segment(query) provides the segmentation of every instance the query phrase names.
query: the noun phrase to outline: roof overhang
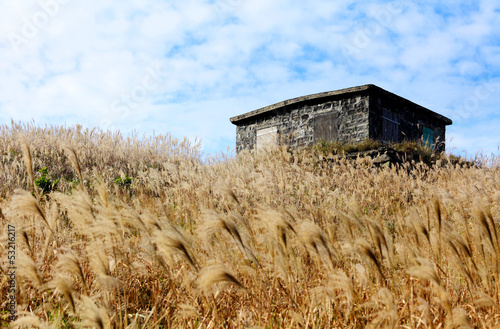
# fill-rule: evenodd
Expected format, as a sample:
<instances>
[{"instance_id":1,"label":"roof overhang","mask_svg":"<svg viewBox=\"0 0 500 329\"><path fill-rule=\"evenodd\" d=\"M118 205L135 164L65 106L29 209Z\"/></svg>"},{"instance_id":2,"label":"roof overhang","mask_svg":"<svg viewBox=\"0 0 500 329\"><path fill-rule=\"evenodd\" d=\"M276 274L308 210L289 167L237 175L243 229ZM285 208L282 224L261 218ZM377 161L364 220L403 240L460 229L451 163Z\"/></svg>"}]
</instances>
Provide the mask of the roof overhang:
<instances>
[{"instance_id":1,"label":"roof overhang","mask_svg":"<svg viewBox=\"0 0 500 329\"><path fill-rule=\"evenodd\" d=\"M243 114L230 118L231 123L238 125L243 124L244 122L254 118L289 106L307 102L316 101L327 98L334 98L342 95L362 93L372 91L382 92L396 98L400 101L409 103L419 111L431 116L447 125L452 125L452 120L448 118L397 95L372 84L365 85L326 92L308 95L290 99L277 103Z\"/></svg>"}]
</instances>

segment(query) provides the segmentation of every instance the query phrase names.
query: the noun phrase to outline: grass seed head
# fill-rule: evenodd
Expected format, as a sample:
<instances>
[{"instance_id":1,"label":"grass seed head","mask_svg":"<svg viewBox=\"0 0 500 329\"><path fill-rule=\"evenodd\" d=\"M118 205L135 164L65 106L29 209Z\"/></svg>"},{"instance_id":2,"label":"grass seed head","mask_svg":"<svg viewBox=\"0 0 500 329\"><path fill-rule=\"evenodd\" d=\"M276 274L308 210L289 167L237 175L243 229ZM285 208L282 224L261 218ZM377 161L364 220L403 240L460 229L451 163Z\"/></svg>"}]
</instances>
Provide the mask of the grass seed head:
<instances>
[{"instance_id":1,"label":"grass seed head","mask_svg":"<svg viewBox=\"0 0 500 329\"><path fill-rule=\"evenodd\" d=\"M70 273L72 274L81 281L85 290L87 287L86 276L85 276L83 268L80 260L74 252L68 250L66 253L59 256L59 259L56 265L56 268L61 271Z\"/></svg>"},{"instance_id":2,"label":"grass seed head","mask_svg":"<svg viewBox=\"0 0 500 329\"><path fill-rule=\"evenodd\" d=\"M41 218L46 227L50 230L52 230L47 220L46 216L39 203L29 192L17 189L19 190L15 190L15 193L10 203L15 213L19 215L25 215L29 214L37 216Z\"/></svg>"},{"instance_id":3,"label":"grass seed head","mask_svg":"<svg viewBox=\"0 0 500 329\"><path fill-rule=\"evenodd\" d=\"M367 259L372 263L374 264L378 274L379 274L382 279L384 279L384 275L382 271L381 265L369 243L365 240L361 238L357 239L355 245L356 245L356 249L361 256Z\"/></svg>"},{"instance_id":4,"label":"grass seed head","mask_svg":"<svg viewBox=\"0 0 500 329\"><path fill-rule=\"evenodd\" d=\"M82 324L84 326L88 326L100 329L109 329L109 320L106 315L106 311L98 307L95 303L90 297L83 295L79 301L77 305L78 315L83 319Z\"/></svg>"},{"instance_id":5,"label":"grass seed head","mask_svg":"<svg viewBox=\"0 0 500 329\"><path fill-rule=\"evenodd\" d=\"M69 304L74 315L75 313L76 315L75 301L73 296L72 281L71 279L65 276L61 275L57 275L55 279L51 282L51 284L58 292L62 294Z\"/></svg>"},{"instance_id":6,"label":"grass seed head","mask_svg":"<svg viewBox=\"0 0 500 329\"><path fill-rule=\"evenodd\" d=\"M68 143L64 143L66 144L63 144L63 148L66 152L69 159L79 178L81 183L83 183L83 177L81 171L79 159L75 148L72 144Z\"/></svg>"},{"instance_id":7,"label":"grass seed head","mask_svg":"<svg viewBox=\"0 0 500 329\"><path fill-rule=\"evenodd\" d=\"M19 252L17 257L18 261L19 274L27 278L32 284L36 289L43 289L43 282L41 274L38 269L34 261L28 256L22 252Z\"/></svg>"},{"instance_id":8,"label":"grass seed head","mask_svg":"<svg viewBox=\"0 0 500 329\"><path fill-rule=\"evenodd\" d=\"M22 138L21 140L23 157L24 163L28 174L29 184L34 187L34 179L33 164L30 147L26 139Z\"/></svg>"},{"instance_id":9,"label":"grass seed head","mask_svg":"<svg viewBox=\"0 0 500 329\"><path fill-rule=\"evenodd\" d=\"M408 274L416 277L422 280L428 280L432 282L438 286L440 286L441 282L436 269L433 263L429 260L425 258L416 258L417 265L411 267L407 270Z\"/></svg>"},{"instance_id":10,"label":"grass seed head","mask_svg":"<svg viewBox=\"0 0 500 329\"><path fill-rule=\"evenodd\" d=\"M225 284L229 284L241 289L245 290L244 286L229 272L225 266L221 265L211 265L204 268L200 271L199 280L199 286L203 292L208 293L212 288L216 284L221 283Z\"/></svg>"}]
</instances>

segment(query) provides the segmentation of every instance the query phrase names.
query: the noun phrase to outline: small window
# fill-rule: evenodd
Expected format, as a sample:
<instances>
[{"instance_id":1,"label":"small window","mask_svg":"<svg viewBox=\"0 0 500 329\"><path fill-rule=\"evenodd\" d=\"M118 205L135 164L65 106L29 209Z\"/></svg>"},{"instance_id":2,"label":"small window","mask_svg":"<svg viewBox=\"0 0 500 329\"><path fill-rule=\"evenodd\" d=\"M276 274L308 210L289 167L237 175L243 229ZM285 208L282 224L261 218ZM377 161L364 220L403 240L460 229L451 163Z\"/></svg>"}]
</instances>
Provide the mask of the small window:
<instances>
[{"instance_id":1,"label":"small window","mask_svg":"<svg viewBox=\"0 0 500 329\"><path fill-rule=\"evenodd\" d=\"M387 142L395 142L395 143L399 142L399 127L400 123L397 114L390 111L383 109L382 123L383 127L382 134L382 141Z\"/></svg>"},{"instance_id":2,"label":"small window","mask_svg":"<svg viewBox=\"0 0 500 329\"><path fill-rule=\"evenodd\" d=\"M424 126L423 129L423 137L422 142L423 140L423 146L433 148L434 142L434 134L433 130L429 128Z\"/></svg>"},{"instance_id":3,"label":"small window","mask_svg":"<svg viewBox=\"0 0 500 329\"><path fill-rule=\"evenodd\" d=\"M265 147L272 145L277 145L278 140L278 136L277 127L269 127L271 128L266 128L257 130L257 132L256 145L257 149Z\"/></svg>"}]
</instances>

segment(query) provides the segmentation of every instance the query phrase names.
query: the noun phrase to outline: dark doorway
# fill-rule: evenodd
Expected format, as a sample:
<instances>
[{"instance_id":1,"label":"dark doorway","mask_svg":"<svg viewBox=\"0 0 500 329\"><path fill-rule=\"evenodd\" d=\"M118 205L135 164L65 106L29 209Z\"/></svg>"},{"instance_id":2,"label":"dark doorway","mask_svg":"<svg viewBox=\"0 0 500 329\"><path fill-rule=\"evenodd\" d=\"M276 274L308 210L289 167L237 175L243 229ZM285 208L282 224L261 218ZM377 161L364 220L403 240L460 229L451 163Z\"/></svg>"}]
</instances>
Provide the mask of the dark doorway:
<instances>
[{"instance_id":1,"label":"dark doorway","mask_svg":"<svg viewBox=\"0 0 500 329\"><path fill-rule=\"evenodd\" d=\"M387 142L392 142L396 143L399 142L399 127L400 123L397 114L390 111L384 109L382 119L383 130L382 135L382 141Z\"/></svg>"}]
</instances>

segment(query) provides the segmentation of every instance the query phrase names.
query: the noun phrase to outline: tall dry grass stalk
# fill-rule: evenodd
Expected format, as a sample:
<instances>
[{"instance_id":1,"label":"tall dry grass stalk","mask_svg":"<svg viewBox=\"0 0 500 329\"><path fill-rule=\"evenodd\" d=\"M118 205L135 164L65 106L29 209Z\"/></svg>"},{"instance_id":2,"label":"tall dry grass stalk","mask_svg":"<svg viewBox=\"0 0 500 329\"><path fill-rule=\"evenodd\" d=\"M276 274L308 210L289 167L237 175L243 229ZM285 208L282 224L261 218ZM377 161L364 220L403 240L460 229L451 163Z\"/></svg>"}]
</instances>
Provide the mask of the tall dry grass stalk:
<instances>
[{"instance_id":1,"label":"tall dry grass stalk","mask_svg":"<svg viewBox=\"0 0 500 329\"><path fill-rule=\"evenodd\" d=\"M76 314L76 310L74 292L72 286L72 280L67 277L60 275L59 275L53 280L52 284L52 288L53 288L58 292L62 294L66 300L67 303L69 303L71 310L73 314Z\"/></svg>"},{"instance_id":2,"label":"tall dry grass stalk","mask_svg":"<svg viewBox=\"0 0 500 329\"><path fill-rule=\"evenodd\" d=\"M52 230L48 221L46 215L37 199L30 194L29 192L21 190L16 190L15 194L12 198L11 206L15 214L20 215L33 215L41 219L47 229Z\"/></svg>"},{"instance_id":3,"label":"tall dry grass stalk","mask_svg":"<svg viewBox=\"0 0 500 329\"><path fill-rule=\"evenodd\" d=\"M16 225L17 299L18 320L10 324L5 314L0 314L1 326L52 328L89 327L100 328L444 328L492 328L500 326L500 241L498 228L500 217L500 160L487 159L477 166L445 160L431 167L417 162L388 167L372 167L368 159L349 160L335 154L321 159L308 149L292 151L282 148L203 158L198 145L166 135L144 138L79 127L36 127L31 124L0 125L0 236L6 236L7 225ZM44 194L32 188L38 170L47 166L50 178L60 180L56 190ZM7 247L0 247L0 294L7 296Z\"/></svg>"},{"instance_id":4,"label":"tall dry grass stalk","mask_svg":"<svg viewBox=\"0 0 500 329\"><path fill-rule=\"evenodd\" d=\"M71 164L75 170L80 180L80 182L83 182L83 178L80 167L80 164L77 153L73 145L71 144L63 144L63 148L66 152Z\"/></svg>"},{"instance_id":5,"label":"tall dry grass stalk","mask_svg":"<svg viewBox=\"0 0 500 329\"><path fill-rule=\"evenodd\" d=\"M200 273L199 280L199 286L202 291L206 293L210 292L214 285L219 283L232 285L238 288L245 289L243 285L222 265L211 265L202 269Z\"/></svg>"},{"instance_id":6,"label":"tall dry grass stalk","mask_svg":"<svg viewBox=\"0 0 500 329\"><path fill-rule=\"evenodd\" d=\"M55 268L58 273L65 272L69 273L74 275L74 276L83 286L83 288L86 294L88 290L86 276L84 273L84 271L79 259L72 251L68 251L64 254L60 255L58 260L55 266Z\"/></svg>"},{"instance_id":7,"label":"tall dry grass stalk","mask_svg":"<svg viewBox=\"0 0 500 329\"><path fill-rule=\"evenodd\" d=\"M26 169L28 176L29 181L28 181L30 186L34 186L35 179L34 181L34 179L33 164L30 147L27 141L23 138L21 140L23 158Z\"/></svg>"}]
</instances>

